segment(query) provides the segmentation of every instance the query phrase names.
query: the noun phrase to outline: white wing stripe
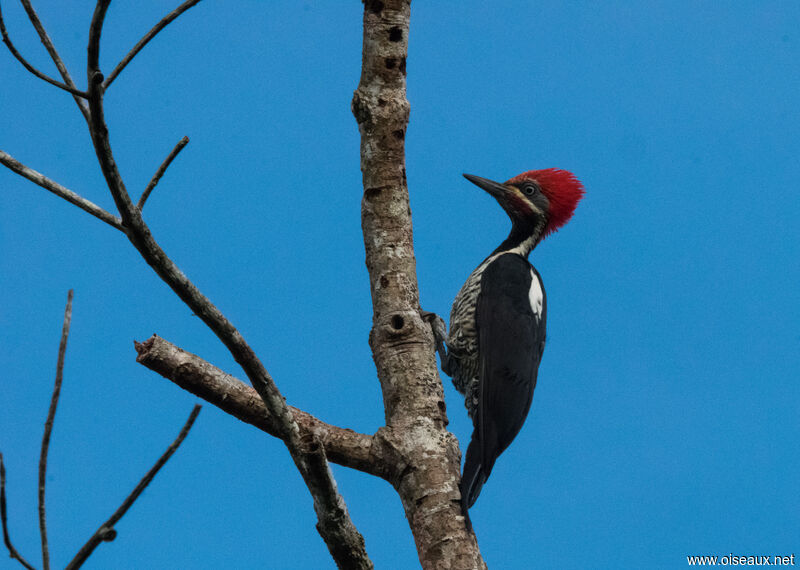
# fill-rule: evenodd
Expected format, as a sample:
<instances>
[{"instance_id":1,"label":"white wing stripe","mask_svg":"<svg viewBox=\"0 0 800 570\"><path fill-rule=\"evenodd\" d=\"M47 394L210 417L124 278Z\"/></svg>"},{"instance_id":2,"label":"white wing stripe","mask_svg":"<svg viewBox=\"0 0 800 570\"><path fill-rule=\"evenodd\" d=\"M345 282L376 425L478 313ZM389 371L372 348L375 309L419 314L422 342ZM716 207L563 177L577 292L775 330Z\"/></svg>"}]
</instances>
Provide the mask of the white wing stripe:
<instances>
[{"instance_id":1,"label":"white wing stripe","mask_svg":"<svg viewBox=\"0 0 800 570\"><path fill-rule=\"evenodd\" d=\"M537 320L542 320L543 293L537 275L531 270L531 284L529 292L529 301L531 305L531 308Z\"/></svg>"}]
</instances>

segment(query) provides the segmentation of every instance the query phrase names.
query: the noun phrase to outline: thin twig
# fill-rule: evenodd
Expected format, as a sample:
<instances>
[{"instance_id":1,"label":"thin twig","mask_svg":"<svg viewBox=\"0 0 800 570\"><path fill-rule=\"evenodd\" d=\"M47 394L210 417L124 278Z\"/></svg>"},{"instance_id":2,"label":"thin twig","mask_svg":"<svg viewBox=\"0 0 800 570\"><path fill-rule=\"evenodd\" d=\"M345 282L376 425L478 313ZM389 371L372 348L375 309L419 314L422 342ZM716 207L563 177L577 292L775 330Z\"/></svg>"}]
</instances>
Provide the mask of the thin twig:
<instances>
[{"instance_id":1,"label":"thin twig","mask_svg":"<svg viewBox=\"0 0 800 570\"><path fill-rule=\"evenodd\" d=\"M2 38L12 55L32 74L48 83L84 99L88 98L88 94L73 87L67 85L48 76L31 65L18 51L11 40L7 32L2 14L2 9L0 5L0 33L2 33Z\"/></svg>"},{"instance_id":2,"label":"thin twig","mask_svg":"<svg viewBox=\"0 0 800 570\"><path fill-rule=\"evenodd\" d=\"M166 26L187 10L200 2L202 0L187 0L177 8L167 15L146 34L130 51L120 62L108 76L103 83L103 89L107 89L119 74L147 43Z\"/></svg>"},{"instance_id":3,"label":"thin twig","mask_svg":"<svg viewBox=\"0 0 800 570\"><path fill-rule=\"evenodd\" d=\"M36 171L27 167L0 149L0 163L18 174L73 204L120 231L125 232L125 230L120 219L95 204Z\"/></svg>"},{"instance_id":4,"label":"thin twig","mask_svg":"<svg viewBox=\"0 0 800 570\"><path fill-rule=\"evenodd\" d=\"M171 163L180 152L189 142L189 138L185 135L176 145L158 169L142 194L138 202L137 207L142 210L150 194L162 177Z\"/></svg>"},{"instance_id":5,"label":"thin twig","mask_svg":"<svg viewBox=\"0 0 800 570\"><path fill-rule=\"evenodd\" d=\"M69 290L62 328L62 332L58 354L56 375L49 410L45 424L45 428L42 440L39 467L39 482L38 495L39 503L38 507L43 563L44 570L49 570L50 564L46 525L45 498L47 462L49 444L62 383L64 362L71 321L72 311L73 290Z\"/></svg>"},{"instance_id":6,"label":"thin twig","mask_svg":"<svg viewBox=\"0 0 800 570\"><path fill-rule=\"evenodd\" d=\"M19 561L23 566L29 570L35 570L35 568L26 561L18 552L13 545L11 541L8 529L6 497L5 492L5 470L2 453L0 453L0 519L2 519L2 526L4 541L9 553L10 557Z\"/></svg>"},{"instance_id":7,"label":"thin twig","mask_svg":"<svg viewBox=\"0 0 800 570\"><path fill-rule=\"evenodd\" d=\"M20 0L32 24L36 30L43 44L48 52L67 86L77 90L77 88L64 64L31 4L29 0ZM87 106L83 99L77 95L73 94L74 99L84 117L88 123L89 117L89 111Z\"/></svg>"},{"instance_id":8,"label":"thin twig","mask_svg":"<svg viewBox=\"0 0 800 570\"><path fill-rule=\"evenodd\" d=\"M162 455L108 520L103 523L76 555L70 563L66 566L65 570L74 570L81 566L101 542L114 540L116 536L115 526L137 499L186 438L201 409L202 405L195 405L185 424L177 437Z\"/></svg>"}]
</instances>

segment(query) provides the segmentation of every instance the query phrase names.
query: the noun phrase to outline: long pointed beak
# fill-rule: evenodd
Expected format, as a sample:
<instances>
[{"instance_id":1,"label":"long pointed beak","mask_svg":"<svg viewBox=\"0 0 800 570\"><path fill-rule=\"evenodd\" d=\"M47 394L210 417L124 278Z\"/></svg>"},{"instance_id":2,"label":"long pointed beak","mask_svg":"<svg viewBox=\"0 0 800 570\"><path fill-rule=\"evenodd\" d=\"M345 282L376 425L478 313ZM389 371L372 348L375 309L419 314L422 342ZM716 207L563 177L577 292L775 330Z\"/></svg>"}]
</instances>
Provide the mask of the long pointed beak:
<instances>
[{"instance_id":1,"label":"long pointed beak","mask_svg":"<svg viewBox=\"0 0 800 570\"><path fill-rule=\"evenodd\" d=\"M500 199L504 197L508 191L507 187L500 183L484 178L468 174L463 174L464 177L471 182L487 192L495 198Z\"/></svg>"}]
</instances>

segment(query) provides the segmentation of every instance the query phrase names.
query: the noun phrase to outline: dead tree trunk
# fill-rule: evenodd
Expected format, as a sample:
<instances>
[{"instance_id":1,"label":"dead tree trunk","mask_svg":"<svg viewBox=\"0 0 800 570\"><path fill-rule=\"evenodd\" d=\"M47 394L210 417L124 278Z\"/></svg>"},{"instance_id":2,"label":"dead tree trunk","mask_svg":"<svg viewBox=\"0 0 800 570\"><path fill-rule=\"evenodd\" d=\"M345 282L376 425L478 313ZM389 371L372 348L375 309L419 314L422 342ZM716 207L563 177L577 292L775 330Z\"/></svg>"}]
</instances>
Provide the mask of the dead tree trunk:
<instances>
[{"instance_id":1,"label":"dead tree trunk","mask_svg":"<svg viewBox=\"0 0 800 570\"><path fill-rule=\"evenodd\" d=\"M448 423L441 381L438 375L430 326L421 318L405 162L405 137L409 114L409 104L406 98L407 51L409 36L410 0L367 0L364 6L362 75L351 105L361 133L361 167L363 175L362 224L373 305L373 323L370 342L383 394L387 426L376 433L395 467L391 482L399 493L415 539L419 556L424 568L479 568L483 566L474 535L466 529L460 506L460 457L458 441L446 428Z\"/></svg>"}]
</instances>

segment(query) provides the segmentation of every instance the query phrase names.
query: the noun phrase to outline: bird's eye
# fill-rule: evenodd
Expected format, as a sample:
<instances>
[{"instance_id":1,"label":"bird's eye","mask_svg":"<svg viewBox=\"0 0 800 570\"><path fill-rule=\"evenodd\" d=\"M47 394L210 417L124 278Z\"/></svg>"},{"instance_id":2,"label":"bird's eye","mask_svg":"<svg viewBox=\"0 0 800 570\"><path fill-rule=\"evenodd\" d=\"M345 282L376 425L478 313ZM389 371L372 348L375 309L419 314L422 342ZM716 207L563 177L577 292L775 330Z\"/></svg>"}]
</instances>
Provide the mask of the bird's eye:
<instances>
[{"instance_id":1,"label":"bird's eye","mask_svg":"<svg viewBox=\"0 0 800 570\"><path fill-rule=\"evenodd\" d=\"M523 187L523 191L526 195L531 196L536 192L536 188L534 185L530 184Z\"/></svg>"}]
</instances>

